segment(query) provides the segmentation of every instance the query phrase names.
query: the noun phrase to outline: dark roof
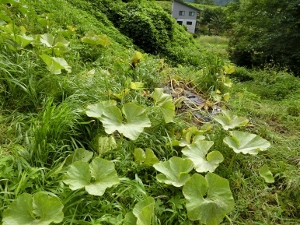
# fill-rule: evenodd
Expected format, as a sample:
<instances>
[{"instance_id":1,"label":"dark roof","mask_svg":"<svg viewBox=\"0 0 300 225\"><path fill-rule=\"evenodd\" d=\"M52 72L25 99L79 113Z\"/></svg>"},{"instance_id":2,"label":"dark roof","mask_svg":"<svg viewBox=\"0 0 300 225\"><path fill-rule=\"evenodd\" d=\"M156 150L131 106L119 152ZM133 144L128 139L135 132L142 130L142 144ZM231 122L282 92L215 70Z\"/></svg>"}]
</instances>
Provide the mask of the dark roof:
<instances>
[{"instance_id":1,"label":"dark roof","mask_svg":"<svg viewBox=\"0 0 300 225\"><path fill-rule=\"evenodd\" d=\"M191 8L199 12L200 10L201 12L201 10L188 4L187 4L184 2L180 0L173 0L173 1L181 4Z\"/></svg>"}]
</instances>

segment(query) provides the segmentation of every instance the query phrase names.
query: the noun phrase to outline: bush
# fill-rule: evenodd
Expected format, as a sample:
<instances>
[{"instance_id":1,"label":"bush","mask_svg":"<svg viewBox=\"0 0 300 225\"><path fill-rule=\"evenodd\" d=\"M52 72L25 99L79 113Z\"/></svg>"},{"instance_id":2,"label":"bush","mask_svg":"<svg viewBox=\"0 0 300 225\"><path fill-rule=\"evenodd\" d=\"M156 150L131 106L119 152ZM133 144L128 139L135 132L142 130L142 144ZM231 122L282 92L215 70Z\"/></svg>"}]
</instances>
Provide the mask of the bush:
<instances>
[{"instance_id":1,"label":"bush","mask_svg":"<svg viewBox=\"0 0 300 225\"><path fill-rule=\"evenodd\" d=\"M237 3L239 7L234 16L236 23L233 29L232 36L229 45L231 60L241 66L245 66L249 67L256 66L264 67L265 64L271 63L275 65L278 65L283 68L287 67L297 75L300 75L300 55L299 57L300 48L298 43L300 38L299 13L300 6L298 0L283 0L266 0L264 1L253 0L249 1L241 1Z\"/></svg>"},{"instance_id":2,"label":"bush","mask_svg":"<svg viewBox=\"0 0 300 225\"><path fill-rule=\"evenodd\" d=\"M166 44L172 40L173 36L173 21L169 14L167 13L160 7L154 3L145 2L141 4L135 1L125 4L121 7L115 4L110 13L109 17L118 29L124 34L132 39L134 44L135 44L148 53L157 54L161 52L165 49Z\"/></svg>"}]
</instances>

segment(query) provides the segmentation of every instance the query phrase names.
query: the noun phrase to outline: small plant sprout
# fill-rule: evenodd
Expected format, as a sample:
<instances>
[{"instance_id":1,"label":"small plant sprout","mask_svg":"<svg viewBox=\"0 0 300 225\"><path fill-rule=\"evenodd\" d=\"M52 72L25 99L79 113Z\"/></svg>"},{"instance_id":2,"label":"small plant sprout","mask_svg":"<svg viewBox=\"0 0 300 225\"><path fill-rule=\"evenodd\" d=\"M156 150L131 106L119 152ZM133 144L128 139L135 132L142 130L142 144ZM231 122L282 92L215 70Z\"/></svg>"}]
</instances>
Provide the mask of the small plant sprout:
<instances>
[{"instance_id":1,"label":"small plant sprout","mask_svg":"<svg viewBox=\"0 0 300 225\"><path fill-rule=\"evenodd\" d=\"M183 130L183 134L184 138L180 141L179 146L183 147L188 145L199 140L204 140L205 138L204 133L211 129L212 128L206 125L202 131L202 129L200 130L196 127L190 127L187 129Z\"/></svg>"},{"instance_id":2,"label":"small plant sprout","mask_svg":"<svg viewBox=\"0 0 300 225\"><path fill-rule=\"evenodd\" d=\"M267 165L266 164L262 166L259 170L259 175L264 179L266 183L274 183L275 181L272 173Z\"/></svg>"},{"instance_id":3,"label":"small plant sprout","mask_svg":"<svg viewBox=\"0 0 300 225\"><path fill-rule=\"evenodd\" d=\"M115 139L114 136L110 135L111 136L103 136L97 135L94 139L92 143L93 147L98 151L99 155L100 156L105 153L110 151L116 148L117 148L117 144Z\"/></svg>"},{"instance_id":4,"label":"small plant sprout","mask_svg":"<svg viewBox=\"0 0 300 225\"><path fill-rule=\"evenodd\" d=\"M150 148L146 148L145 152L144 150L140 148L136 148L135 150L134 148L134 158L136 162L142 165L147 166L152 166L157 163L159 162L159 160L154 153Z\"/></svg>"},{"instance_id":5,"label":"small plant sprout","mask_svg":"<svg viewBox=\"0 0 300 225\"><path fill-rule=\"evenodd\" d=\"M141 52L137 51L136 51L133 56L131 60L132 66L133 68L137 67L140 62L141 59L143 59L143 56Z\"/></svg>"}]
</instances>

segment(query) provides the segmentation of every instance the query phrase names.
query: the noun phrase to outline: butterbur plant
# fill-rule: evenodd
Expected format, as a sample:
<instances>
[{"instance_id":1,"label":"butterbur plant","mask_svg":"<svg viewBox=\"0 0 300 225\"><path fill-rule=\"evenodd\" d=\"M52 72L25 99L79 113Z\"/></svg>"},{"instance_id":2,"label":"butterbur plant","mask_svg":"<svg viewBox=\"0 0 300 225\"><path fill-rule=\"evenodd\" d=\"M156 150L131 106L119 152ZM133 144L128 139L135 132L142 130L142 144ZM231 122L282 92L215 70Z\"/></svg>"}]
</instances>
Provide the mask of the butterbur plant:
<instances>
[{"instance_id":1,"label":"butterbur plant","mask_svg":"<svg viewBox=\"0 0 300 225\"><path fill-rule=\"evenodd\" d=\"M38 192L32 195L25 193L22 194L11 204L8 207L3 213L3 225L20 225L29 224L48 225L52 223L59 223L63 220L64 216L62 211L63 205L58 197L54 195L43 192Z\"/></svg>"},{"instance_id":2,"label":"butterbur plant","mask_svg":"<svg viewBox=\"0 0 300 225\"><path fill-rule=\"evenodd\" d=\"M86 114L91 117L99 119L102 123L106 133L111 134L116 131L117 131L126 137L132 140L136 140L143 131L145 127L150 127L151 123L146 113L146 111L143 107L138 105L134 103L125 103L121 109L118 108L115 101L106 101L90 105L87 106Z\"/></svg>"},{"instance_id":3,"label":"butterbur plant","mask_svg":"<svg viewBox=\"0 0 300 225\"><path fill-rule=\"evenodd\" d=\"M123 225L134 225L132 224L140 225L138 224L148 225L152 224L153 219L154 215L154 209L155 201L153 197L151 197L147 196L144 200L138 202L133 209L133 211L126 214Z\"/></svg>"},{"instance_id":4,"label":"butterbur plant","mask_svg":"<svg viewBox=\"0 0 300 225\"><path fill-rule=\"evenodd\" d=\"M230 188L229 181L213 173L219 165L224 159L223 155L218 151L209 151L215 142L206 140L205 133L211 129L209 125L205 125L207 126L200 131L196 127L192 127L183 131L183 136L182 140L177 142L177 146L183 147L182 151L182 157L173 157L167 161L154 164L153 166L159 173L156 178L159 182L178 187L183 187L183 194L185 198L188 218L193 221L199 220L201 224L214 225L220 224L223 220L234 208L234 200ZM266 150L271 145L268 141L262 138L257 135L240 131L235 130L227 132L231 135L224 138L223 142L231 148L235 153L239 153L255 155L260 151ZM223 111L223 115L217 115L215 121L219 122L225 131L238 127L244 126L248 124L248 119L234 115L231 112ZM259 172L266 182L274 182L272 174L267 167L262 167ZM191 176L190 173L193 169L197 172ZM202 176L203 173L208 173L204 176Z\"/></svg>"},{"instance_id":5,"label":"butterbur plant","mask_svg":"<svg viewBox=\"0 0 300 225\"><path fill-rule=\"evenodd\" d=\"M199 173L206 172L213 172L224 159L222 154L218 151L212 151L208 153L208 152L211 147L215 143L211 141L207 141L199 140L185 147L182 151L183 155L190 159L194 164L194 166L195 170Z\"/></svg>"},{"instance_id":6,"label":"butterbur plant","mask_svg":"<svg viewBox=\"0 0 300 225\"><path fill-rule=\"evenodd\" d=\"M189 172L193 169L193 162L189 159L185 159L178 157L173 157L167 161L158 163L153 165L154 169L162 173L157 175L157 180L160 182L177 187L180 187L184 185L186 181L190 178Z\"/></svg>"},{"instance_id":7,"label":"butterbur plant","mask_svg":"<svg viewBox=\"0 0 300 225\"><path fill-rule=\"evenodd\" d=\"M109 100L87 105L85 112L87 116L98 119L101 121L106 133L109 134L113 134L116 130L121 134L127 138L131 140L136 140L146 127L151 127L151 122L149 118L148 119L147 110L149 109L132 102L124 103L120 109L117 105L117 102L113 100ZM160 109L166 123L173 122L173 118L175 115L175 105L173 104L171 95L163 93L163 88L156 88L154 92L151 95L154 101L155 107ZM133 83L136 85L138 83Z\"/></svg>"},{"instance_id":8,"label":"butterbur plant","mask_svg":"<svg viewBox=\"0 0 300 225\"><path fill-rule=\"evenodd\" d=\"M188 218L193 221L198 220L205 224L210 225L216 225L222 222L225 216L234 209L234 200L230 188L228 180L225 179L215 174L211 173L207 173L205 177L199 174L195 174L187 181L183 187L183 194L185 197L187 202L186 205L187 210Z\"/></svg>"},{"instance_id":9,"label":"butterbur plant","mask_svg":"<svg viewBox=\"0 0 300 225\"><path fill-rule=\"evenodd\" d=\"M77 190L83 188L91 195L102 196L107 188L111 187L119 183L119 179L116 171L114 165L114 163L104 159L97 157L92 160L90 164L84 161L77 161L71 164L68 169L64 178L63 181L65 183L69 186L71 190Z\"/></svg>"}]
</instances>

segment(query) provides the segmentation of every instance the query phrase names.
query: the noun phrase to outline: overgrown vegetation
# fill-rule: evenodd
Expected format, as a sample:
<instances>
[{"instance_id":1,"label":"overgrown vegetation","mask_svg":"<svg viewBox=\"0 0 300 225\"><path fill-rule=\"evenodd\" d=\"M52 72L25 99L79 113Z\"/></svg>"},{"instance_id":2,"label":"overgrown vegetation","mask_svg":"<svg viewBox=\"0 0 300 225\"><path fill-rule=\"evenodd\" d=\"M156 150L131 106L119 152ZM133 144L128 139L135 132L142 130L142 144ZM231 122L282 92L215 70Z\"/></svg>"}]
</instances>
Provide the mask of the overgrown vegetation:
<instances>
[{"instance_id":1,"label":"overgrown vegetation","mask_svg":"<svg viewBox=\"0 0 300 225\"><path fill-rule=\"evenodd\" d=\"M277 71L270 67L260 70L250 70L232 65L228 60L223 48L227 42L227 38L205 37L196 40L174 21L154 2L88 1L77 0L29 1L10 0L0 4L0 190L0 202L1 220L4 225L39 224L186 224L253 224L295 224L299 223L299 133L299 80L285 71ZM137 40L137 31L148 31L142 36ZM129 17L131 12L137 17Z\"/></svg>"},{"instance_id":2,"label":"overgrown vegetation","mask_svg":"<svg viewBox=\"0 0 300 225\"><path fill-rule=\"evenodd\" d=\"M299 37L299 1L254 1L240 1L235 5L239 8L232 15L235 19L232 36L230 43L230 53L232 61L239 65L251 68L251 66L259 66L263 67L266 63L271 63L282 68L286 67L295 74L299 76L299 51L300 51L298 43Z\"/></svg>"}]
</instances>

